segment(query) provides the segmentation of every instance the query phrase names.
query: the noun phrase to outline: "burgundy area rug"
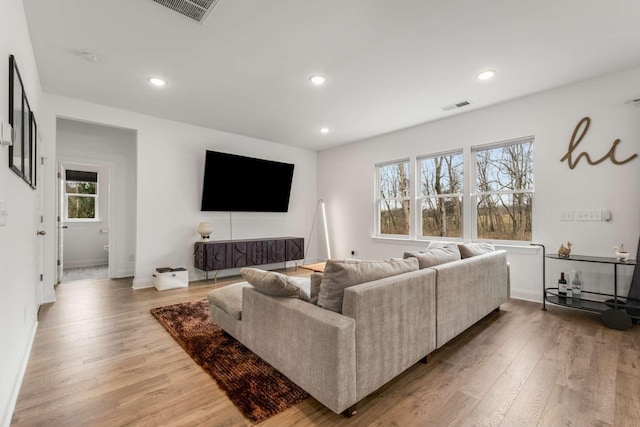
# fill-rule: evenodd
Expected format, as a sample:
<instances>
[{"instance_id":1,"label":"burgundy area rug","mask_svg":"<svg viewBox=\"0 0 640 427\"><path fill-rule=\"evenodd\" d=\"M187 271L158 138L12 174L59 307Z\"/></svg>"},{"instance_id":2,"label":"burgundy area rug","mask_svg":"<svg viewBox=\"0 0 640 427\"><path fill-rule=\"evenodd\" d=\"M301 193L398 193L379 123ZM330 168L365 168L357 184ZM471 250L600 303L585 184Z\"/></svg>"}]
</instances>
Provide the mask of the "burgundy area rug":
<instances>
[{"instance_id":1,"label":"burgundy area rug","mask_svg":"<svg viewBox=\"0 0 640 427\"><path fill-rule=\"evenodd\" d=\"M309 397L307 393L224 331L210 320L208 303L206 299L198 302L183 303L151 309L151 313L178 343L193 359L200 366L214 378L219 386L239 409L245 417L256 423L264 420Z\"/></svg>"}]
</instances>

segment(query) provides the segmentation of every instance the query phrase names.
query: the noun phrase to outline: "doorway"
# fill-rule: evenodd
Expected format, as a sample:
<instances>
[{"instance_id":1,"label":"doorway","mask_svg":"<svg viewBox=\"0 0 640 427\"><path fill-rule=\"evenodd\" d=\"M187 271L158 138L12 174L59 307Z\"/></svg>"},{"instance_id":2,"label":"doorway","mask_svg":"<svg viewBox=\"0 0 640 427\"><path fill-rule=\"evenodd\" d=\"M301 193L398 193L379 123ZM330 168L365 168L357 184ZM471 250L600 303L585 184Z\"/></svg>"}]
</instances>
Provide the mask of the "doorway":
<instances>
[{"instance_id":1,"label":"doorway","mask_svg":"<svg viewBox=\"0 0 640 427\"><path fill-rule=\"evenodd\" d=\"M109 277L110 185L111 165L84 164L72 162L59 158L59 200L58 225L59 257L58 282L64 282L94 279L105 279Z\"/></svg>"},{"instance_id":2,"label":"doorway","mask_svg":"<svg viewBox=\"0 0 640 427\"><path fill-rule=\"evenodd\" d=\"M70 281L127 277L134 275L135 266L137 134L134 130L62 118L58 118L56 132L58 176L58 223L57 244L58 250L57 283Z\"/></svg>"}]
</instances>

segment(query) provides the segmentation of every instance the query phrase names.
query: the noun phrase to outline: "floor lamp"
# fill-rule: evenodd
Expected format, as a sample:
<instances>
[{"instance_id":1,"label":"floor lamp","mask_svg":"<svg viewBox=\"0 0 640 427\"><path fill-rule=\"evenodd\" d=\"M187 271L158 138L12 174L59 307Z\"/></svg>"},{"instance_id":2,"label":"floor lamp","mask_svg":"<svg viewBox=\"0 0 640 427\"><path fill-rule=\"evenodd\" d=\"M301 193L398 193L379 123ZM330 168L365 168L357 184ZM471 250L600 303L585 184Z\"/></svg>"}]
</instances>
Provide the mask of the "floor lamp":
<instances>
[{"instance_id":1,"label":"floor lamp","mask_svg":"<svg viewBox=\"0 0 640 427\"><path fill-rule=\"evenodd\" d=\"M303 265L306 264L306 258L310 244L319 211L321 210L323 219L324 233L328 258L330 259L331 255L329 237L327 223L327 219L324 200L319 199L314 216L312 225L307 242L307 247L305 251L305 256L303 260Z\"/></svg>"}]
</instances>

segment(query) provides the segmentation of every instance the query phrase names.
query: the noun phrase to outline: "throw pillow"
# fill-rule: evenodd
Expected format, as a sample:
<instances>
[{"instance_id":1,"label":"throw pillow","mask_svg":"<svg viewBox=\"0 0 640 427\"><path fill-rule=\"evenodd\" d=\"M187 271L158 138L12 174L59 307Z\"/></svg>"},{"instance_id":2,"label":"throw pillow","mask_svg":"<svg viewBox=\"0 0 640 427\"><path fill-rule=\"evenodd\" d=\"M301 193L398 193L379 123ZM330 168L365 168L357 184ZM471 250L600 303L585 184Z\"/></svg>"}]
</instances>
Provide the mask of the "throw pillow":
<instances>
[{"instance_id":1,"label":"throw pillow","mask_svg":"<svg viewBox=\"0 0 640 427\"><path fill-rule=\"evenodd\" d=\"M427 249L431 249L438 248L448 247L449 245L456 244L455 242L451 242L434 240L435 241L430 241L427 247Z\"/></svg>"},{"instance_id":2,"label":"throw pillow","mask_svg":"<svg viewBox=\"0 0 640 427\"><path fill-rule=\"evenodd\" d=\"M461 259L461 255L457 245L455 244L449 244L444 246L430 249L423 251L409 251L404 253L404 258L414 257L418 259L420 269L429 267L454 261Z\"/></svg>"},{"instance_id":3,"label":"throw pillow","mask_svg":"<svg viewBox=\"0 0 640 427\"><path fill-rule=\"evenodd\" d=\"M321 282L323 277L323 273L315 272L310 275L310 303L317 305L318 297L320 289Z\"/></svg>"},{"instance_id":4,"label":"throw pillow","mask_svg":"<svg viewBox=\"0 0 640 427\"><path fill-rule=\"evenodd\" d=\"M413 258L400 260L368 261L350 259L344 260L327 260L324 271L324 275L321 282L317 305L326 309L341 313L344 290L349 287L363 283L412 271L418 270L419 265L417 259Z\"/></svg>"},{"instance_id":5,"label":"throw pillow","mask_svg":"<svg viewBox=\"0 0 640 427\"><path fill-rule=\"evenodd\" d=\"M308 278L298 277L291 277L277 272L273 272L252 268L242 268L240 272L243 278L259 291L268 295L283 297L299 298L309 302L310 287Z\"/></svg>"},{"instance_id":6,"label":"throw pillow","mask_svg":"<svg viewBox=\"0 0 640 427\"><path fill-rule=\"evenodd\" d=\"M488 243L467 243L465 244L458 244L461 256L463 259L495 251L495 245Z\"/></svg>"}]
</instances>

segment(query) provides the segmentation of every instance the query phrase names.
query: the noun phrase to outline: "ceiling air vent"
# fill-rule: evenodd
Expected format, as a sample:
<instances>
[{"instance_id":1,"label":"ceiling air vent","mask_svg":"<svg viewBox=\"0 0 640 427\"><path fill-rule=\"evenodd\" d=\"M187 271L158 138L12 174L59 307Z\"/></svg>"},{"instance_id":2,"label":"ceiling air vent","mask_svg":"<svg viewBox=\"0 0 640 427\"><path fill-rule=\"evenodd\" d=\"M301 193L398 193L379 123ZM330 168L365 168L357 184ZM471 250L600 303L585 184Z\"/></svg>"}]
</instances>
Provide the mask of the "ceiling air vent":
<instances>
[{"instance_id":1,"label":"ceiling air vent","mask_svg":"<svg viewBox=\"0 0 640 427\"><path fill-rule=\"evenodd\" d=\"M637 98L630 99L624 102L627 104L635 105L636 106L640 106L640 97L635 97Z\"/></svg>"},{"instance_id":2,"label":"ceiling air vent","mask_svg":"<svg viewBox=\"0 0 640 427\"><path fill-rule=\"evenodd\" d=\"M445 111L448 111L459 108L467 106L471 104L471 101L465 100L454 104L448 105L441 108Z\"/></svg>"},{"instance_id":3,"label":"ceiling air vent","mask_svg":"<svg viewBox=\"0 0 640 427\"><path fill-rule=\"evenodd\" d=\"M219 0L153 0L153 1L170 9L199 23L204 22Z\"/></svg>"}]
</instances>

